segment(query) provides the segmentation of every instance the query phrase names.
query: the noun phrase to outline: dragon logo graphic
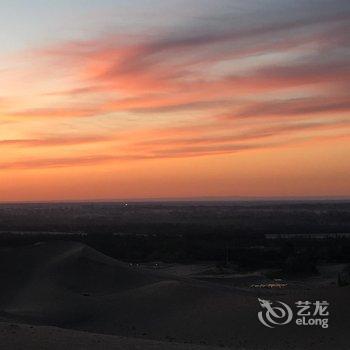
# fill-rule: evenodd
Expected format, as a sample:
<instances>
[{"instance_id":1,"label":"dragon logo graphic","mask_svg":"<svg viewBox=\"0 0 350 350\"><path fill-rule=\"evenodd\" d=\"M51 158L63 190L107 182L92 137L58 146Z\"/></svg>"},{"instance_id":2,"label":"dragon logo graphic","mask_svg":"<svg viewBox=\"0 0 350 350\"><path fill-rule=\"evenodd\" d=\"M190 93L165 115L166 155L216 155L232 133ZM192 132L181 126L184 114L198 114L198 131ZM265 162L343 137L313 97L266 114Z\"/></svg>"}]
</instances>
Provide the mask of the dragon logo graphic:
<instances>
[{"instance_id":1,"label":"dragon logo graphic","mask_svg":"<svg viewBox=\"0 0 350 350\"><path fill-rule=\"evenodd\" d=\"M269 328L273 328L277 325L286 325L291 321L293 317L293 313L290 307L286 304L280 301L273 302L271 301L258 298L261 307L265 310L258 312L258 317L260 322L265 326Z\"/></svg>"}]
</instances>

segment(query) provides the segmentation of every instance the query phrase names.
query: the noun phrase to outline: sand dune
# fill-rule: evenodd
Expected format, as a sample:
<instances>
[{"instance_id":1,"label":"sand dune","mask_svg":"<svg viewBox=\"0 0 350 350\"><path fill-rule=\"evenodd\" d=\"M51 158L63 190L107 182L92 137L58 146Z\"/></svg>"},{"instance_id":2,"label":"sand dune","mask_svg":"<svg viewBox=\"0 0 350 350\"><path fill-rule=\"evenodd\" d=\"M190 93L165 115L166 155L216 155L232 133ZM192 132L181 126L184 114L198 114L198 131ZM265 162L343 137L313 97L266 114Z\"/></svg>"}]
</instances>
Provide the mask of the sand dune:
<instances>
[{"instance_id":1,"label":"sand dune","mask_svg":"<svg viewBox=\"0 0 350 350\"><path fill-rule=\"evenodd\" d=\"M52 324L62 324L74 322L87 318L94 313L94 307L99 307L97 301L99 295L120 292L124 290L138 287L159 281L160 278L149 272L134 271L124 264L102 254L82 244L73 242L56 242L49 244L38 244L29 247L3 250L1 254L1 279L6 284L0 294L0 299L6 313L17 315L25 319Z\"/></svg>"},{"instance_id":2,"label":"sand dune","mask_svg":"<svg viewBox=\"0 0 350 350\"><path fill-rule=\"evenodd\" d=\"M219 348L202 346L191 344L183 344L145 340L115 336L96 334L62 329L54 327L40 326L34 326L19 324L13 324L0 322L0 335L1 343L0 347L3 349L20 350L44 350L48 349L53 350L105 350L107 349L120 350L214 350Z\"/></svg>"},{"instance_id":3,"label":"sand dune","mask_svg":"<svg viewBox=\"0 0 350 350\"><path fill-rule=\"evenodd\" d=\"M297 298L303 300L327 300L332 304L329 329L300 327L290 325L276 329L265 328L257 321L257 314L260 309L257 297L262 295L263 291L249 292L184 278L174 277L130 266L106 256L80 243L66 242L54 242L18 248L0 250L0 277L3 282L0 292L0 320L5 322L34 324L45 326L55 326L94 333L116 335L131 338L144 338L165 342L190 343L215 346L225 346L237 349L243 348L260 349L302 348L311 349L348 349L350 339L346 339L349 322L349 288L332 288L288 293L280 291L269 297L293 303Z\"/></svg>"}]
</instances>

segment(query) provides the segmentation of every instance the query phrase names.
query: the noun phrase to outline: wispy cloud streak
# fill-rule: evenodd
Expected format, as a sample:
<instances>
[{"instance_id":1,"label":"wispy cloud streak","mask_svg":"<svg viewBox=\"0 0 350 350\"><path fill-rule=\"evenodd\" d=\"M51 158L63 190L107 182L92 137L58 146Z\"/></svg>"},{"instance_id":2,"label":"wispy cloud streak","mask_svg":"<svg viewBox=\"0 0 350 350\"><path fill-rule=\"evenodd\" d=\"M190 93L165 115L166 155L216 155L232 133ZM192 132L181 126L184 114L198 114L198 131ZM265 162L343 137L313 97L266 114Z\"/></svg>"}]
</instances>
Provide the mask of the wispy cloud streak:
<instances>
[{"instance_id":1,"label":"wispy cloud streak","mask_svg":"<svg viewBox=\"0 0 350 350\"><path fill-rule=\"evenodd\" d=\"M27 61L20 75L20 82L8 84L23 87L4 91L19 103L7 103L7 98L0 98L1 118L21 123L22 127L4 138L1 133L0 147L17 149L11 162L5 159L1 168L61 167L122 161L224 154L271 147L297 142L302 138L336 137L338 128L348 128L350 73L350 41L347 34L350 29L350 3L342 0L317 2L298 1L293 6L274 1L265 9L256 3L239 17L236 13L214 13L204 27L201 20L157 33L123 34L113 32L89 39L57 43L31 51L25 55ZM23 148L29 149L47 148L48 158L25 160L21 158ZM98 154L82 155L79 146L109 143ZM82 129L80 135L73 137L55 136L56 125L61 125L70 135L70 128ZM47 127L50 137L36 137L37 125ZM72 157L62 157L54 149L72 150ZM22 86L32 86L32 92Z\"/></svg>"}]
</instances>

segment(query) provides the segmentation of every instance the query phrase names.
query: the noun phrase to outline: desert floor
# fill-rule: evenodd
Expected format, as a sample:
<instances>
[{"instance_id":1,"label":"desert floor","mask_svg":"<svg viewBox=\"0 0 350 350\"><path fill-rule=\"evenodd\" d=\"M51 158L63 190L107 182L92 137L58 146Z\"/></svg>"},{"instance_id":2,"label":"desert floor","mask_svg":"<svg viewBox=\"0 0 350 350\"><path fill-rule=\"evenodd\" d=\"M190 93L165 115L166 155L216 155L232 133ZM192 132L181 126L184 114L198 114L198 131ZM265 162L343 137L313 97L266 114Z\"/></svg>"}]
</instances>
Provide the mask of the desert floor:
<instances>
[{"instance_id":1,"label":"desert floor","mask_svg":"<svg viewBox=\"0 0 350 350\"><path fill-rule=\"evenodd\" d=\"M211 264L169 265L158 262L143 265L122 263L104 255L80 243L58 241L21 247L0 249L0 349L7 349L167 349L200 349L225 347L235 349L349 349L350 339L349 329L350 321L350 287L337 287L336 282L337 271L343 267L339 265L321 267L321 276L312 279L288 281L288 285L282 288L251 288L252 284L262 284L270 282L260 270L244 274L231 271L217 271ZM325 300L330 303L329 328L325 329L318 326L298 326L294 323L269 329L258 321L257 315L261 308L257 298L277 300L293 305L297 300Z\"/></svg>"}]
</instances>

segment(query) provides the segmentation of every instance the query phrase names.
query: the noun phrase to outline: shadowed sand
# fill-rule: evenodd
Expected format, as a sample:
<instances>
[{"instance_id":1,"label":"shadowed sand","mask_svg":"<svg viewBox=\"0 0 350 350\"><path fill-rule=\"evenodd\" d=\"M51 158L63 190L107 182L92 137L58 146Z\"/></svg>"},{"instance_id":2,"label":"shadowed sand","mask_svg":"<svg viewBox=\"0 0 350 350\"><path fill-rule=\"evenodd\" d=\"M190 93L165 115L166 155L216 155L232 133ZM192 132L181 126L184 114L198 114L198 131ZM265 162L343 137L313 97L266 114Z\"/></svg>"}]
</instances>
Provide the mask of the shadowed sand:
<instances>
[{"instance_id":1,"label":"shadowed sand","mask_svg":"<svg viewBox=\"0 0 350 350\"><path fill-rule=\"evenodd\" d=\"M0 294L0 319L3 323L0 342L14 342L7 349L17 349L14 344L23 340L33 344L54 342L56 347L46 346L41 349L60 349L60 342L86 342L84 349L100 349L101 345L93 340L99 337L108 344L105 349L124 348L161 349L170 349L169 344L178 343L177 348L188 349L186 343L216 346L224 346L236 349L246 348L251 349L348 349L349 340L348 329L350 319L349 300L350 291L348 287L285 292L251 291L154 272L119 262L79 243L58 241L17 248L0 249L0 276L2 283ZM328 300L331 304L330 328L310 327L300 327L291 324L277 329L267 329L257 321L257 314L260 308L256 297L267 297L293 304L297 300ZM143 338L161 341L143 343ZM101 334L117 335L124 338L107 336ZM23 325L17 324L32 324L34 328ZM16 324L12 330L10 324ZM91 332L86 334L77 331ZM67 329L62 330L53 326Z\"/></svg>"},{"instance_id":2,"label":"shadowed sand","mask_svg":"<svg viewBox=\"0 0 350 350\"><path fill-rule=\"evenodd\" d=\"M43 349L58 350L86 350L90 349L99 350L113 349L116 350L162 350L166 349L173 350L177 350L181 349L188 350L218 350L218 348L188 344L167 343L157 341L98 334L68 330L54 327L40 326L33 326L21 324L13 324L0 322L1 348L15 350L39 350Z\"/></svg>"}]
</instances>

